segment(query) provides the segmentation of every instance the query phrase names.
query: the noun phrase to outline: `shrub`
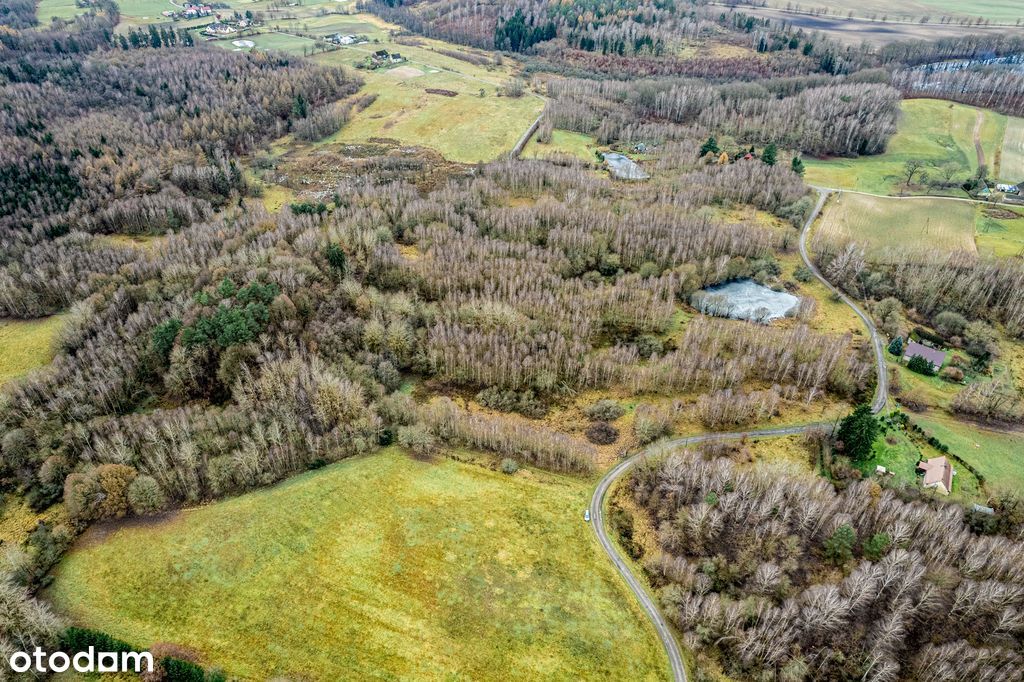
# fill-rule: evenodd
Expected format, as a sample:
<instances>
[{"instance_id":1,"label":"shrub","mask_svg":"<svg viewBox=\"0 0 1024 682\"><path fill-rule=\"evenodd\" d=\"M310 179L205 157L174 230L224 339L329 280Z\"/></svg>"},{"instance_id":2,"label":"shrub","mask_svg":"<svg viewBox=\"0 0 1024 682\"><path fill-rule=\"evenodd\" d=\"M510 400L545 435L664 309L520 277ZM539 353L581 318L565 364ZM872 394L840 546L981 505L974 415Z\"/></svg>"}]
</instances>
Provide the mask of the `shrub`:
<instances>
[{"instance_id":1,"label":"shrub","mask_svg":"<svg viewBox=\"0 0 1024 682\"><path fill-rule=\"evenodd\" d=\"M61 650L70 653L76 653L87 650L91 645L97 651L117 653L134 651L132 646L101 631L72 626L67 628L61 636Z\"/></svg>"},{"instance_id":2,"label":"shrub","mask_svg":"<svg viewBox=\"0 0 1024 682\"><path fill-rule=\"evenodd\" d=\"M500 464L500 468L503 473L510 475L515 474L519 468L519 464L514 459L508 458L503 458Z\"/></svg>"},{"instance_id":3,"label":"shrub","mask_svg":"<svg viewBox=\"0 0 1024 682\"><path fill-rule=\"evenodd\" d=\"M965 375L961 368L950 366L941 371L941 376L944 380L956 383L963 381Z\"/></svg>"},{"instance_id":4,"label":"shrub","mask_svg":"<svg viewBox=\"0 0 1024 682\"><path fill-rule=\"evenodd\" d=\"M933 323L938 333L946 337L961 336L968 325L968 321L964 316L952 311L944 311L935 316Z\"/></svg>"},{"instance_id":5,"label":"shrub","mask_svg":"<svg viewBox=\"0 0 1024 682\"><path fill-rule=\"evenodd\" d=\"M400 427L397 432L397 439L399 445L410 450L414 454L420 456L426 456L433 453L436 446L436 442L434 437L424 424L418 423L413 425Z\"/></svg>"},{"instance_id":6,"label":"shrub","mask_svg":"<svg viewBox=\"0 0 1024 682\"><path fill-rule=\"evenodd\" d=\"M159 662L164 672L164 682L206 682L206 674L202 667L192 662L170 657L165 657Z\"/></svg>"},{"instance_id":7,"label":"shrub","mask_svg":"<svg viewBox=\"0 0 1024 682\"><path fill-rule=\"evenodd\" d=\"M907 368L917 373L928 376L934 376L936 373L934 365L924 357L915 355L916 356L911 357L907 364Z\"/></svg>"},{"instance_id":8,"label":"shrub","mask_svg":"<svg viewBox=\"0 0 1024 682\"><path fill-rule=\"evenodd\" d=\"M584 413L591 420L608 422L613 421L624 415L626 410L617 401L609 399L605 399L583 409Z\"/></svg>"},{"instance_id":9,"label":"shrub","mask_svg":"<svg viewBox=\"0 0 1024 682\"><path fill-rule=\"evenodd\" d=\"M614 443L619 438L619 431L614 427L606 422L600 421L592 424L586 429L585 434L588 440L593 443L600 445L606 445Z\"/></svg>"},{"instance_id":10,"label":"shrub","mask_svg":"<svg viewBox=\"0 0 1024 682\"><path fill-rule=\"evenodd\" d=\"M167 503L166 498L155 479L147 475L139 475L129 484L127 492L127 499L133 513L140 515L152 514L163 510Z\"/></svg>"},{"instance_id":11,"label":"shrub","mask_svg":"<svg viewBox=\"0 0 1024 682\"><path fill-rule=\"evenodd\" d=\"M129 466L118 464L103 464L96 468L96 476L102 491L102 498L99 503L98 510L100 518L119 518L125 516L129 510L128 489L137 475L136 470Z\"/></svg>"},{"instance_id":12,"label":"shrub","mask_svg":"<svg viewBox=\"0 0 1024 682\"><path fill-rule=\"evenodd\" d=\"M809 267L802 265L796 268L794 272L794 278L798 281L804 283L811 282L814 278L813 273Z\"/></svg>"},{"instance_id":13,"label":"shrub","mask_svg":"<svg viewBox=\"0 0 1024 682\"><path fill-rule=\"evenodd\" d=\"M638 441L642 445L650 443L670 433L671 425L669 416L661 410L645 407L637 410L634 425L634 434Z\"/></svg>"},{"instance_id":14,"label":"shrub","mask_svg":"<svg viewBox=\"0 0 1024 682\"><path fill-rule=\"evenodd\" d=\"M829 538L825 541L824 545L825 555L828 560L837 566L841 566L852 558L852 552L856 539L856 534L853 528L847 524L843 524L838 527Z\"/></svg>"},{"instance_id":15,"label":"shrub","mask_svg":"<svg viewBox=\"0 0 1024 682\"><path fill-rule=\"evenodd\" d=\"M881 559L888 550L891 544L891 539L889 535L885 533L878 533L874 535L864 544L863 551L865 557L872 561L877 561Z\"/></svg>"}]
</instances>

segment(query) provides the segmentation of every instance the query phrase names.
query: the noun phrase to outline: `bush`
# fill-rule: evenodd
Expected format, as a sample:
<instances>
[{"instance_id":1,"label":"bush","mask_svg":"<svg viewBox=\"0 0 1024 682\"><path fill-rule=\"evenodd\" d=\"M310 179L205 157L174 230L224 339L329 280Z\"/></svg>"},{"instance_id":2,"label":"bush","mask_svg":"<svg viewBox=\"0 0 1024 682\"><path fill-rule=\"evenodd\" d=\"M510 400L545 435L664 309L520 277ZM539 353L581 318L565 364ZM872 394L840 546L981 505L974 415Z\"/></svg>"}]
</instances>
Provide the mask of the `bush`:
<instances>
[{"instance_id":1,"label":"bush","mask_svg":"<svg viewBox=\"0 0 1024 682\"><path fill-rule=\"evenodd\" d=\"M812 281L814 278L813 273L809 267L802 265L796 268L794 272L794 278L801 283L806 283Z\"/></svg>"},{"instance_id":2,"label":"bush","mask_svg":"<svg viewBox=\"0 0 1024 682\"><path fill-rule=\"evenodd\" d=\"M853 528L847 524L843 524L837 528L830 537L826 540L824 545L825 555L828 560L837 566L841 566L852 558L852 551L856 541L856 534Z\"/></svg>"},{"instance_id":3,"label":"bush","mask_svg":"<svg viewBox=\"0 0 1024 682\"><path fill-rule=\"evenodd\" d=\"M508 458L503 458L500 464L500 468L503 473L510 475L515 474L519 468L519 464L514 459Z\"/></svg>"},{"instance_id":4,"label":"bush","mask_svg":"<svg viewBox=\"0 0 1024 682\"><path fill-rule=\"evenodd\" d=\"M503 412L516 412L531 418L542 418L547 412L547 407L536 395L533 390L528 389L521 392L510 390L504 390L498 387L490 387L477 393L476 398L477 402L486 407Z\"/></svg>"},{"instance_id":5,"label":"bush","mask_svg":"<svg viewBox=\"0 0 1024 682\"><path fill-rule=\"evenodd\" d=\"M917 373L928 376L934 376L936 373L934 365L924 357L915 355L908 360L907 368Z\"/></svg>"},{"instance_id":6,"label":"bush","mask_svg":"<svg viewBox=\"0 0 1024 682\"><path fill-rule=\"evenodd\" d=\"M398 429L397 434L398 444L402 447L409 449L414 455L425 456L432 454L435 450L436 444L435 438L425 425L420 423L410 426L403 426Z\"/></svg>"},{"instance_id":7,"label":"bush","mask_svg":"<svg viewBox=\"0 0 1024 682\"><path fill-rule=\"evenodd\" d=\"M609 399L605 399L583 409L584 413L591 420L608 422L613 421L624 415L626 411L617 401Z\"/></svg>"},{"instance_id":8,"label":"bush","mask_svg":"<svg viewBox=\"0 0 1024 682\"><path fill-rule=\"evenodd\" d=\"M165 657L160 662L164 675L164 682L206 682L206 674L202 667L192 662L170 657Z\"/></svg>"},{"instance_id":9,"label":"bush","mask_svg":"<svg viewBox=\"0 0 1024 682\"><path fill-rule=\"evenodd\" d=\"M962 382L965 376L964 372L959 367L948 366L941 371L941 377L947 381L957 383Z\"/></svg>"},{"instance_id":10,"label":"bush","mask_svg":"<svg viewBox=\"0 0 1024 682\"><path fill-rule=\"evenodd\" d=\"M86 651L91 645L97 651L117 653L135 651L132 646L101 631L72 626L67 628L61 636L61 650L67 653L75 653Z\"/></svg>"},{"instance_id":11,"label":"bush","mask_svg":"<svg viewBox=\"0 0 1024 682\"><path fill-rule=\"evenodd\" d=\"M637 410L634 425L634 434L640 444L644 445L652 442L670 433L671 428L670 419L667 414L659 410L650 408L642 408Z\"/></svg>"},{"instance_id":12,"label":"bush","mask_svg":"<svg viewBox=\"0 0 1024 682\"><path fill-rule=\"evenodd\" d=\"M968 324L968 320L964 316L952 311L944 311L936 315L933 321L934 326L939 334L947 338L962 335Z\"/></svg>"},{"instance_id":13,"label":"bush","mask_svg":"<svg viewBox=\"0 0 1024 682\"><path fill-rule=\"evenodd\" d=\"M619 438L619 431L614 427L606 422L601 421L593 423L586 429L585 434L588 440L593 443L600 445L606 445L614 443Z\"/></svg>"},{"instance_id":14,"label":"bush","mask_svg":"<svg viewBox=\"0 0 1024 682\"><path fill-rule=\"evenodd\" d=\"M138 475L128 487L127 499L133 513L140 515L152 514L164 509L167 502L166 497L153 477L146 475Z\"/></svg>"}]
</instances>

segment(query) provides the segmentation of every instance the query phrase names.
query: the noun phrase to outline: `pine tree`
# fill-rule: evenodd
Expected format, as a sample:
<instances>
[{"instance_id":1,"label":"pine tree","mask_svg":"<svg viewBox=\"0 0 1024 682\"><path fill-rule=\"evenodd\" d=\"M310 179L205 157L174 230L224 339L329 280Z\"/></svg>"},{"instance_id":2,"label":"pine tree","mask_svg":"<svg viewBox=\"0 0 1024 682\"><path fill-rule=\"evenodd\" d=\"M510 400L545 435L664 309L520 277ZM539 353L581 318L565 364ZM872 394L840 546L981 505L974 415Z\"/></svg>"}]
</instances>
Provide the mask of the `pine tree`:
<instances>
[{"instance_id":1,"label":"pine tree","mask_svg":"<svg viewBox=\"0 0 1024 682\"><path fill-rule=\"evenodd\" d=\"M904 349L904 343L902 337L896 336L890 343L887 348L889 352L893 355L897 357L902 357L903 347Z\"/></svg>"},{"instance_id":2,"label":"pine tree","mask_svg":"<svg viewBox=\"0 0 1024 682\"><path fill-rule=\"evenodd\" d=\"M805 172L805 167L802 161L799 156L794 156L791 163L791 169L796 173L802 177Z\"/></svg>"},{"instance_id":3,"label":"pine tree","mask_svg":"<svg viewBox=\"0 0 1024 682\"><path fill-rule=\"evenodd\" d=\"M700 148L700 156L702 157L709 152L713 153L718 154L720 150L715 137L711 136Z\"/></svg>"},{"instance_id":4,"label":"pine tree","mask_svg":"<svg viewBox=\"0 0 1024 682\"><path fill-rule=\"evenodd\" d=\"M863 460L870 456L873 444L880 431L880 425L872 413L869 405L863 404L855 408L854 412L842 420L837 435L837 440L843 443L845 453L854 461Z\"/></svg>"},{"instance_id":5,"label":"pine tree","mask_svg":"<svg viewBox=\"0 0 1024 682\"><path fill-rule=\"evenodd\" d=\"M774 143L770 143L765 149L762 155L761 160L766 164L770 166L774 166L777 160L777 148Z\"/></svg>"}]
</instances>

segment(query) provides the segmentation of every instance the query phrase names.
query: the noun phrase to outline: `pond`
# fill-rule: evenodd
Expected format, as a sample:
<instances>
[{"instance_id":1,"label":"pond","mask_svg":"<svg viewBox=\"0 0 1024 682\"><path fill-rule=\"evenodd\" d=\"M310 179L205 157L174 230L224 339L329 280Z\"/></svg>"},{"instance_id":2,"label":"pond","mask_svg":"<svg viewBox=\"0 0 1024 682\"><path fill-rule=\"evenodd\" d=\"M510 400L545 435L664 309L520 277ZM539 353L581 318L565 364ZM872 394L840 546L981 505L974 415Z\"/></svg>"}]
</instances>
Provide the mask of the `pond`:
<instances>
[{"instance_id":1,"label":"pond","mask_svg":"<svg viewBox=\"0 0 1024 682\"><path fill-rule=\"evenodd\" d=\"M628 157L619 153L611 152L603 154L603 158L608 164L609 170L613 177L625 180L643 180L650 177L638 164Z\"/></svg>"},{"instance_id":2,"label":"pond","mask_svg":"<svg viewBox=\"0 0 1024 682\"><path fill-rule=\"evenodd\" d=\"M718 316L764 323L795 314L799 307L800 298L786 292L778 292L749 279L730 282L696 292L691 298L691 304L703 313Z\"/></svg>"}]
</instances>

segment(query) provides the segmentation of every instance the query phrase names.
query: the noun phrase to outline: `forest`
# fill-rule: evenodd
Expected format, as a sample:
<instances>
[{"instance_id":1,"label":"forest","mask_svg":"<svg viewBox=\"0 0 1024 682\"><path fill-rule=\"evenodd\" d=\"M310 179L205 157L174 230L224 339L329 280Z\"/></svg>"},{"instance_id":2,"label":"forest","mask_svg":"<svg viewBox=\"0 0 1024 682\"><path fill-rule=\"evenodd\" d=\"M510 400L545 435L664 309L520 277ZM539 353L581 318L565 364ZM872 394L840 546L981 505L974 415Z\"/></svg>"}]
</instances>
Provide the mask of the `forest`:
<instances>
[{"instance_id":1,"label":"forest","mask_svg":"<svg viewBox=\"0 0 1024 682\"><path fill-rule=\"evenodd\" d=\"M933 507L922 501L908 501L870 481L858 482L839 492L827 481L741 467L713 447L700 451L678 451L635 467L624 487L656 534L656 546L642 555L644 570L656 588L660 604L687 643L737 679L1012 680L1024 676L1024 661L1020 653L1024 631L1024 536L974 536L955 505Z\"/></svg>"}]
</instances>

